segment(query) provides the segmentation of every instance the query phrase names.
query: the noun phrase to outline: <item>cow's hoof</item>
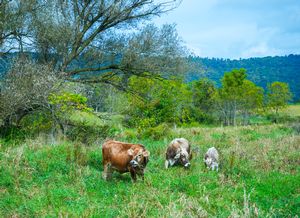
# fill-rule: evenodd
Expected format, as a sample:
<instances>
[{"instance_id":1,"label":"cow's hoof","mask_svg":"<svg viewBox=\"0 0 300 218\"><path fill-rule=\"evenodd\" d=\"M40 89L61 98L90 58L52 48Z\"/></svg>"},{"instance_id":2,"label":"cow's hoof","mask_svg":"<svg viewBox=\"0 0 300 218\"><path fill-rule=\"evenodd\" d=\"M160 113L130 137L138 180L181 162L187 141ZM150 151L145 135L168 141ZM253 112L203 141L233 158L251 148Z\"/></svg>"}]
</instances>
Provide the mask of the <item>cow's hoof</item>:
<instances>
[{"instance_id":1,"label":"cow's hoof","mask_svg":"<svg viewBox=\"0 0 300 218\"><path fill-rule=\"evenodd\" d=\"M103 180L107 181L112 178L110 177L112 176L110 176L105 173L103 173L102 176Z\"/></svg>"},{"instance_id":2,"label":"cow's hoof","mask_svg":"<svg viewBox=\"0 0 300 218\"><path fill-rule=\"evenodd\" d=\"M169 161L167 159L165 162L165 168L168 169L169 165Z\"/></svg>"}]
</instances>

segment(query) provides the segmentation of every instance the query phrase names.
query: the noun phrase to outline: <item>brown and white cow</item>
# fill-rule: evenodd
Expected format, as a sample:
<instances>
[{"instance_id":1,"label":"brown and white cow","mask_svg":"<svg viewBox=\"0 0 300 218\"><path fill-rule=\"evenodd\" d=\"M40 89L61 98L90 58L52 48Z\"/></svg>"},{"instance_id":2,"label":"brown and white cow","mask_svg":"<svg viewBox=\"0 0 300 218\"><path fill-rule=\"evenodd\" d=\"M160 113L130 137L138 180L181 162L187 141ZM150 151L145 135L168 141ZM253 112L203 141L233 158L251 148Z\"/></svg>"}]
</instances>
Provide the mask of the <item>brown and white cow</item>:
<instances>
[{"instance_id":1,"label":"brown and white cow","mask_svg":"<svg viewBox=\"0 0 300 218\"><path fill-rule=\"evenodd\" d=\"M192 157L191 148L190 143L184 138L176 138L169 144L166 152L166 156L165 167L167 168L174 165L182 165L186 168L188 168L190 165L190 161Z\"/></svg>"},{"instance_id":2,"label":"brown and white cow","mask_svg":"<svg viewBox=\"0 0 300 218\"><path fill-rule=\"evenodd\" d=\"M144 170L149 160L150 152L146 150L144 146L140 144L134 144L117 141L111 140L106 140L102 147L103 165L104 169L102 177L106 180L111 179L113 171L118 171L119 173L123 173L130 172L132 180L135 181L137 180L137 175L141 175L144 181Z\"/></svg>"}]
</instances>

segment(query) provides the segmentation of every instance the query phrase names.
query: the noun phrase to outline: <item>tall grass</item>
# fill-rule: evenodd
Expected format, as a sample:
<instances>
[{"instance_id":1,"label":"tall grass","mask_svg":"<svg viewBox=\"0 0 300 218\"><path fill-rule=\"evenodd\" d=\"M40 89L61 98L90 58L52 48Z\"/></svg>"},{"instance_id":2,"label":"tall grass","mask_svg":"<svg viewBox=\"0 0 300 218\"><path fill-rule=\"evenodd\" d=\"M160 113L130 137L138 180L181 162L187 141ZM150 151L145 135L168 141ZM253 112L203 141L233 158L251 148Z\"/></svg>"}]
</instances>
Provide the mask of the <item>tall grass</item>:
<instances>
[{"instance_id":1,"label":"tall grass","mask_svg":"<svg viewBox=\"0 0 300 218\"><path fill-rule=\"evenodd\" d=\"M86 145L62 141L52 144L46 144L41 140L28 140L14 147L1 146L0 151L0 217L127 217L269 217L284 217L300 215L300 172L300 136L291 128L281 125L260 126L215 128L176 128L160 140L131 138L130 141L143 143L150 151L151 157L145 173L145 182L139 181L133 185L128 174L120 175L115 173L111 182L103 181L101 177L102 167L101 142L97 145ZM190 170L177 167L164 170L164 154L166 146L173 137L184 137L190 140L195 151ZM220 172L207 171L203 163L203 156L207 148L214 146L220 151ZM128 140L124 134L120 134L118 140Z\"/></svg>"}]
</instances>

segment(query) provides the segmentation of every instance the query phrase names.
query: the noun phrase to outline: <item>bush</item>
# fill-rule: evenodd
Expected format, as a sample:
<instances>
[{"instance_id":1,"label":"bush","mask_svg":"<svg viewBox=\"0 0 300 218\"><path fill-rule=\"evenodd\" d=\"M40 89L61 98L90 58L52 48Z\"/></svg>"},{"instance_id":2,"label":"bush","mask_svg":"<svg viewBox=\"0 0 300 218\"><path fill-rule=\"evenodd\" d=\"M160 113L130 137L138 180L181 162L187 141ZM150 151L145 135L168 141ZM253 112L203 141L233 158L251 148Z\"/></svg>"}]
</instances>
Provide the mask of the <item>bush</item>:
<instances>
[{"instance_id":1,"label":"bush","mask_svg":"<svg viewBox=\"0 0 300 218\"><path fill-rule=\"evenodd\" d=\"M294 122L299 121L299 118L290 116L291 115L279 114L280 115L272 114L268 114L267 117L267 119L271 121L271 122L278 123Z\"/></svg>"},{"instance_id":2,"label":"bush","mask_svg":"<svg viewBox=\"0 0 300 218\"><path fill-rule=\"evenodd\" d=\"M78 141L85 144L93 144L97 142L97 141L105 138L109 136L110 131L110 127L108 125L98 126L93 126L87 125L84 123L79 123L75 125L73 125L68 127L66 133L67 138L73 141Z\"/></svg>"},{"instance_id":3,"label":"bush","mask_svg":"<svg viewBox=\"0 0 300 218\"><path fill-rule=\"evenodd\" d=\"M26 116L20 121L20 125L21 129L25 131L27 134L28 135L35 136L41 132L49 133L54 126L55 125L49 114L49 113L43 111L39 111L34 113L33 113Z\"/></svg>"},{"instance_id":4,"label":"bush","mask_svg":"<svg viewBox=\"0 0 300 218\"><path fill-rule=\"evenodd\" d=\"M163 123L155 127L151 127L141 131L139 131L140 133L141 138L150 138L154 140L158 140L163 138L169 135L170 133L170 127L165 123Z\"/></svg>"},{"instance_id":5,"label":"bush","mask_svg":"<svg viewBox=\"0 0 300 218\"><path fill-rule=\"evenodd\" d=\"M4 144L4 147L15 145L17 145L23 142L27 136L26 132L20 128L19 128L15 126L11 126L7 128L0 128L0 137L2 138L1 141L1 148L4 148L2 147Z\"/></svg>"},{"instance_id":6,"label":"bush","mask_svg":"<svg viewBox=\"0 0 300 218\"><path fill-rule=\"evenodd\" d=\"M134 129L126 129L125 131L124 129L123 136L124 136L126 140L133 140L138 138L138 134L136 130Z\"/></svg>"},{"instance_id":7,"label":"bush","mask_svg":"<svg viewBox=\"0 0 300 218\"><path fill-rule=\"evenodd\" d=\"M291 125L291 127L295 133L295 134L300 135L300 123L295 123Z\"/></svg>"}]
</instances>

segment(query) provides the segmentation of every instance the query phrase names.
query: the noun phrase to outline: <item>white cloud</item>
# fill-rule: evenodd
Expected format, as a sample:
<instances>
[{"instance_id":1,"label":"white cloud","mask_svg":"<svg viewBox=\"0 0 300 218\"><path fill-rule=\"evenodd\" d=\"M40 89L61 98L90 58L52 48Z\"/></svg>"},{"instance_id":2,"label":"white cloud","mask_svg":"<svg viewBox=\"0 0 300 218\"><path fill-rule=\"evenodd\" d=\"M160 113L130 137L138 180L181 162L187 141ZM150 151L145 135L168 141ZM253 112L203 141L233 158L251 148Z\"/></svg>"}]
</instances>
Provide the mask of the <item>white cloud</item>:
<instances>
[{"instance_id":1,"label":"white cloud","mask_svg":"<svg viewBox=\"0 0 300 218\"><path fill-rule=\"evenodd\" d=\"M271 48L264 42L260 42L260 43L250 47L249 48L244 50L241 55L242 58L255 57L262 57L272 55L272 56L276 55L280 55L281 53L281 51L277 49Z\"/></svg>"},{"instance_id":2,"label":"white cloud","mask_svg":"<svg viewBox=\"0 0 300 218\"><path fill-rule=\"evenodd\" d=\"M177 23L177 28L179 33L190 48L197 54L201 56L215 57L234 58L258 56L281 55L293 53L300 53L300 28L299 24L300 16L300 6L297 0L267 0L263 1L259 0L215 0L211 1L197 0L184 0L181 6L167 15L162 16L160 19L156 20L157 23Z\"/></svg>"}]
</instances>

